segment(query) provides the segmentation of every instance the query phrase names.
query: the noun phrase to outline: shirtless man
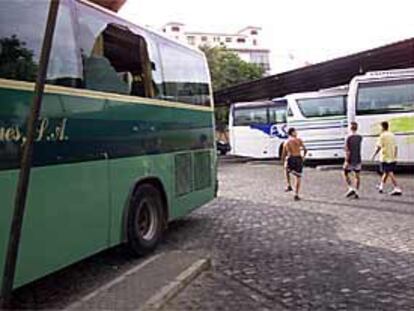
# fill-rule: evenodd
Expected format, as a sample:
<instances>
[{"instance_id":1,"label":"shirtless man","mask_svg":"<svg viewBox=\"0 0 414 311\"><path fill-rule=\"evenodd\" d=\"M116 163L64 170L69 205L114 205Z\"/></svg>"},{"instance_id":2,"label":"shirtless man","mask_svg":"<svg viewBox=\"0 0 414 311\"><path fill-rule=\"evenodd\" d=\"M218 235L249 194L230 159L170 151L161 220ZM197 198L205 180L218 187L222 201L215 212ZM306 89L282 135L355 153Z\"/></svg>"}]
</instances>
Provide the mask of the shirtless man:
<instances>
[{"instance_id":1,"label":"shirtless man","mask_svg":"<svg viewBox=\"0 0 414 311\"><path fill-rule=\"evenodd\" d=\"M307 150L303 143L301 139L297 137L297 131L293 128L289 128L288 133L289 137L287 141L284 143L282 155L282 159L285 163L285 171L287 183L286 191L291 191L292 189L290 179L290 174L293 174L295 177L295 191L294 200L300 200L299 194L301 183L301 179L303 168L303 160L307 153ZM303 155L301 154L303 149Z\"/></svg>"}]
</instances>

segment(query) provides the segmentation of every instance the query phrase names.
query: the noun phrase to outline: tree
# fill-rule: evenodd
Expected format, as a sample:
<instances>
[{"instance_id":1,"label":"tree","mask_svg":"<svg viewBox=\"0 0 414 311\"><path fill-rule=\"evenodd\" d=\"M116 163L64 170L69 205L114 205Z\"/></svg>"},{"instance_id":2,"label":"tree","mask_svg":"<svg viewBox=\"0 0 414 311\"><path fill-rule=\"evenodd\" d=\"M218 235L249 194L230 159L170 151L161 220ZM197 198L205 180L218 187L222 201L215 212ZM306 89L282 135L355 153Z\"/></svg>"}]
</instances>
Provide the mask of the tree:
<instances>
[{"instance_id":1,"label":"tree","mask_svg":"<svg viewBox=\"0 0 414 311\"><path fill-rule=\"evenodd\" d=\"M223 47L215 47L203 46L199 48L205 53L209 65L212 81L213 90L215 91L241 83L261 78L264 74L263 68L255 64L245 62L235 53Z\"/></svg>"},{"instance_id":2,"label":"tree","mask_svg":"<svg viewBox=\"0 0 414 311\"><path fill-rule=\"evenodd\" d=\"M19 40L16 35L10 37L0 38L0 77L4 78L28 81L33 81L36 79L37 71L38 67L34 60L34 55L32 51L25 47L25 43Z\"/></svg>"},{"instance_id":3,"label":"tree","mask_svg":"<svg viewBox=\"0 0 414 311\"><path fill-rule=\"evenodd\" d=\"M214 91L229 87L237 84L257 79L262 78L264 74L263 68L255 64L245 62L235 53L223 47L215 47L203 46L199 48L205 53L209 65L212 82L212 86ZM216 123L221 131L227 123L228 125L228 118L229 108L225 106L216 108L215 113Z\"/></svg>"}]
</instances>

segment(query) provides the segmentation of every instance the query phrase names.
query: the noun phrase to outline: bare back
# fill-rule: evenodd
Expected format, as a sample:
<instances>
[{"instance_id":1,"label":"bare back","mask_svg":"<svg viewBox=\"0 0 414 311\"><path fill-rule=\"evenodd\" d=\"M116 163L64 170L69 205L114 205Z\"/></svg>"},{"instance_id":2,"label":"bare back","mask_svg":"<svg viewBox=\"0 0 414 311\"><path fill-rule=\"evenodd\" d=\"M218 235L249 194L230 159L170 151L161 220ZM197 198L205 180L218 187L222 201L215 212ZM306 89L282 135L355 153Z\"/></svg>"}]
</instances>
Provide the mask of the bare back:
<instances>
[{"instance_id":1,"label":"bare back","mask_svg":"<svg viewBox=\"0 0 414 311\"><path fill-rule=\"evenodd\" d=\"M301 151L304 146L303 141L299 138L290 137L285 143L285 149L288 157L293 157L302 156Z\"/></svg>"}]
</instances>

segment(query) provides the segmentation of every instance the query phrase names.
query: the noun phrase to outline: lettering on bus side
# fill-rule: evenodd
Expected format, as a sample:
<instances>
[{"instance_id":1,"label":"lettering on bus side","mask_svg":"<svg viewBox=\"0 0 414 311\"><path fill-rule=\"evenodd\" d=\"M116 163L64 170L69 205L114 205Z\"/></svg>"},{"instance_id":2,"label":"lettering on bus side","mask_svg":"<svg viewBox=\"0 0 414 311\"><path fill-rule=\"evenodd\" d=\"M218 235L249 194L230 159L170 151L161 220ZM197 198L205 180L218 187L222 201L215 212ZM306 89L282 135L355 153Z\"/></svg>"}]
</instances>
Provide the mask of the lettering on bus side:
<instances>
[{"instance_id":1,"label":"lettering on bus side","mask_svg":"<svg viewBox=\"0 0 414 311\"><path fill-rule=\"evenodd\" d=\"M35 139L36 142L45 141L58 142L62 141L66 141L69 139L66 135L67 122L67 118L63 118L53 125L48 118L41 118L38 123ZM23 129L18 125L12 125L10 126L0 126L0 142L12 142L22 144L23 146L27 139Z\"/></svg>"},{"instance_id":2,"label":"lettering on bus side","mask_svg":"<svg viewBox=\"0 0 414 311\"><path fill-rule=\"evenodd\" d=\"M287 130L287 126L286 124L278 127L276 124L272 124L270 128L270 136L272 137L276 137L282 139L288 138Z\"/></svg>"}]
</instances>

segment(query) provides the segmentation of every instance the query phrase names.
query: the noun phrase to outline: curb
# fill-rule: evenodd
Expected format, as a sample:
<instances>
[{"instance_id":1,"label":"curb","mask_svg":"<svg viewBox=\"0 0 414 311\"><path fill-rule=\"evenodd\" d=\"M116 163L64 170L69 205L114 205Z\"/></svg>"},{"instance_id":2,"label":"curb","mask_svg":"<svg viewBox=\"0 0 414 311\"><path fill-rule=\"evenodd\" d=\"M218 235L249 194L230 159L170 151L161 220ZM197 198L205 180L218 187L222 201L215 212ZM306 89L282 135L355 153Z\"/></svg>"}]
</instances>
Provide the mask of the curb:
<instances>
[{"instance_id":1,"label":"curb","mask_svg":"<svg viewBox=\"0 0 414 311\"><path fill-rule=\"evenodd\" d=\"M126 279L126 277L130 276L154 261L163 255L163 252L153 256L146 260L140 264L126 271L121 275L108 283L104 284L104 285L99 287L92 292L87 295L83 297L79 300L72 303L62 310L64 311L70 311L78 308L84 303L90 300L104 291L109 289L115 285L120 283Z\"/></svg>"},{"instance_id":2,"label":"curb","mask_svg":"<svg viewBox=\"0 0 414 311\"><path fill-rule=\"evenodd\" d=\"M152 311L159 310L167 303L172 299L178 295L180 291L184 289L190 283L199 275L204 271L209 269L211 266L211 258L203 258L205 259L200 259L195 262L189 267L175 278L175 280L170 283L162 288L145 303L143 307L138 310L141 311Z\"/></svg>"}]
</instances>

